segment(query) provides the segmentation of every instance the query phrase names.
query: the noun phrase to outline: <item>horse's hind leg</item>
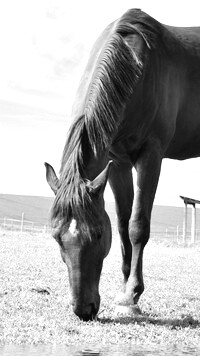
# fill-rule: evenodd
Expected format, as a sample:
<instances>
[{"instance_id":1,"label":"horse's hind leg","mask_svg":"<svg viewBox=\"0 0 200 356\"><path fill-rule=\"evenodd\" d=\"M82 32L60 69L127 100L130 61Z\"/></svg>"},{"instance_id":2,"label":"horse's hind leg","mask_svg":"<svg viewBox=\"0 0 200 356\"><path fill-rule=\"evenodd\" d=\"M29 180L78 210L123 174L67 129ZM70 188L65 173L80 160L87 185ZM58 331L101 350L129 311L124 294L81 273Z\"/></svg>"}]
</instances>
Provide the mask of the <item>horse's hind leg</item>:
<instances>
[{"instance_id":1,"label":"horse's hind leg","mask_svg":"<svg viewBox=\"0 0 200 356\"><path fill-rule=\"evenodd\" d=\"M132 217L129 226L129 234L132 247L132 256L130 276L129 277L126 286L126 291L118 300L118 305L128 306L137 304L138 300L144 289L142 268L143 252L145 246L149 238L151 211L159 177L162 158L160 146L156 141L150 142L142 149L135 165L137 173L137 187L135 193Z\"/></svg>"},{"instance_id":2,"label":"horse's hind leg","mask_svg":"<svg viewBox=\"0 0 200 356\"><path fill-rule=\"evenodd\" d=\"M130 274L132 253L132 246L129 237L129 222L132 210L133 198L133 181L132 177L131 164L128 168L126 165L122 165L113 165L109 179L109 180L115 199L117 216L118 220L118 228L121 240L122 262L122 270L124 278L124 282L126 283Z\"/></svg>"}]
</instances>

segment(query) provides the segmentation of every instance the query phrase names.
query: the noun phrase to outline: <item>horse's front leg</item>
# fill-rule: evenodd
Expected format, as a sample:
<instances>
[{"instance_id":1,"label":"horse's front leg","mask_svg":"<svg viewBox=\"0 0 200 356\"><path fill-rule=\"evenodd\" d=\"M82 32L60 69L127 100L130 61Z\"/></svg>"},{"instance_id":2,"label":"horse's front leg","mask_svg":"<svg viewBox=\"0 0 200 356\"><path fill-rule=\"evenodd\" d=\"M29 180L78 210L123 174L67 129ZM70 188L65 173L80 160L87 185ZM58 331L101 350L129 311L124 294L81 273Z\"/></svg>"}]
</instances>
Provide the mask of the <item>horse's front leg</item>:
<instances>
[{"instance_id":1,"label":"horse's front leg","mask_svg":"<svg viewBox=\"0 0 200 356\"><path fill-rule=\"evenodd\" d=\"M143 275L142 269L143 251L146 244L149 238L150 230L150 225L151 211L159 177L162 158L160 146L157 142L154 141L145 145L138 158L135 166L137 173L137 185L135 193L132 215L129 225L129 235L132 248L131 270L130 275L126 284L126 289L124 294L120 295L116 304L130 308L137 304L140 296L144 290ZM124 308L124 312L131 312Z\"/></svg>"},{"instance_id":2,"label":"horse's front leg","mask_svg":"<svg viewBox=\"0 0 200 356\"><path fill-rule=\"evenodd\" d=\"M129 237L129 222L132 210L133 200L133 194L134 196L133 188L132 167L131 163L127 164L119 164L117 165L113 165L109 179L110 184L115 198L116 211L117 215L118 225L118 229L121 241L122 263L122 271L124 278L124 284L126 285L128 279L130 274L131 266L132 250L132 246Z\"/></svg>"}]
</instances>

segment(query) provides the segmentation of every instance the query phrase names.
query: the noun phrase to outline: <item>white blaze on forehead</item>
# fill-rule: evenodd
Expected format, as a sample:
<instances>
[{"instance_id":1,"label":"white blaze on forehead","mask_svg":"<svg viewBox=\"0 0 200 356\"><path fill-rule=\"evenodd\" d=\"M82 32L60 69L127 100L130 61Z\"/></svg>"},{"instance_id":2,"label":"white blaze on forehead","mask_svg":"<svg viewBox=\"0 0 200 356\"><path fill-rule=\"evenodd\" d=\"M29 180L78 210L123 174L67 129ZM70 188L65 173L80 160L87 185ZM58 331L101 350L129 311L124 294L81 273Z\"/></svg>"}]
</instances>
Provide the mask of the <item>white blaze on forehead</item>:
<instances>
[{"instance_id":1,"label":"white blaze on forehead","mask_svg":"<svg viewBox=\"0 0 200 356\"><path fill-rule=\"evenodd\" d=\"M75 235L77 232L76 226L77 228L77 223L75 219L72 219L69 227L69 232L73 235Z\"/></svg>"}]
</instances>

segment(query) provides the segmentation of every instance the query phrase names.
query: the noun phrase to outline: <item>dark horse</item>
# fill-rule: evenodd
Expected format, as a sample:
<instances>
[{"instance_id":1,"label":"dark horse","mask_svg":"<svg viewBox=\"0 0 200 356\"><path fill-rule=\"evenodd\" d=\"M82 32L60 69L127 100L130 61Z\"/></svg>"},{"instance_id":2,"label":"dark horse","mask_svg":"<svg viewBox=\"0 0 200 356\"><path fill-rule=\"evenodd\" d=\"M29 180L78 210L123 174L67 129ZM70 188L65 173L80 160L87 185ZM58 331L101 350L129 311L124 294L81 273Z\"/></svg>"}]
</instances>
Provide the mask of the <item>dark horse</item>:
<instances>
[{"instance_id":1,"label":"dark horse","mask_svg":"<svg viewBox=\"0 0 200 356\"><path fill-rule=\"evenodd\" d=\"M79 87L73 111L73 121L63 153L59 180L50 164L46 164L47 181L56 195L52 210L53 237L59 242L62 258L68 268L73 310L83 320L93 319L97 314L100 305L99 282L104 258L108 254L111 243L111 228L109 219L104 207L103 193L108 178L115 198L122 254L122 270L124 277L125 289L118 299L118 304L122 306L136 305L144 289L142 269L143 250L149 238L151 213L163 158L184 159L200 156L200 28L180 28L163 25L139 9L133 9L128 11L120 18L108 26L97 40L93 48ZM132 171L133 165L137 173L137 186L133 190Z\"/></svg>"}]
</instances>

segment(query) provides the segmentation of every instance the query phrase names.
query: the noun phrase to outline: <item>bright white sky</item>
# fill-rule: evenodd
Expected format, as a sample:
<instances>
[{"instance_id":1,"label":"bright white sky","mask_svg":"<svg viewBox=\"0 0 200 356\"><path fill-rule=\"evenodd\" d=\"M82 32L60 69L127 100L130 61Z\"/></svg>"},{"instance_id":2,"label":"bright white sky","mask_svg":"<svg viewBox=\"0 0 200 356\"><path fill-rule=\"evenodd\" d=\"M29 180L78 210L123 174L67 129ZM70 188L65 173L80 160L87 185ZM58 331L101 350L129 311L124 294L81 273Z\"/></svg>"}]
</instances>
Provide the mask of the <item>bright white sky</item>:
<instances>
[{"instance_id":1,"label":"bright white sky","mask_svg":"<svg viewBox=\"0 0 200 356\"><path fill-rule=\"evenodd\" d=\"M180 1L130 0L121 1L113 0L106 1L82 0L8 0L0 2L0 45L1 49L0 64L0 132L1 169L0 182L0 193L22 194L51 196L51 192L45 180L44 161L51 163L58 172L61 156L70 120L70 114L75 92L90 49L92 44L102 30L110 23L130 8L137 7L141 8L161 22L178 26L185 26L200 25L199 8L199 0L187 2ZM155 203L165 205L181 205L179 194L200 199L200 159L181 162L164 160ZM113 199L110 192L107 188L106 195L107 200Z\"/></svg>"}]
</instances>

